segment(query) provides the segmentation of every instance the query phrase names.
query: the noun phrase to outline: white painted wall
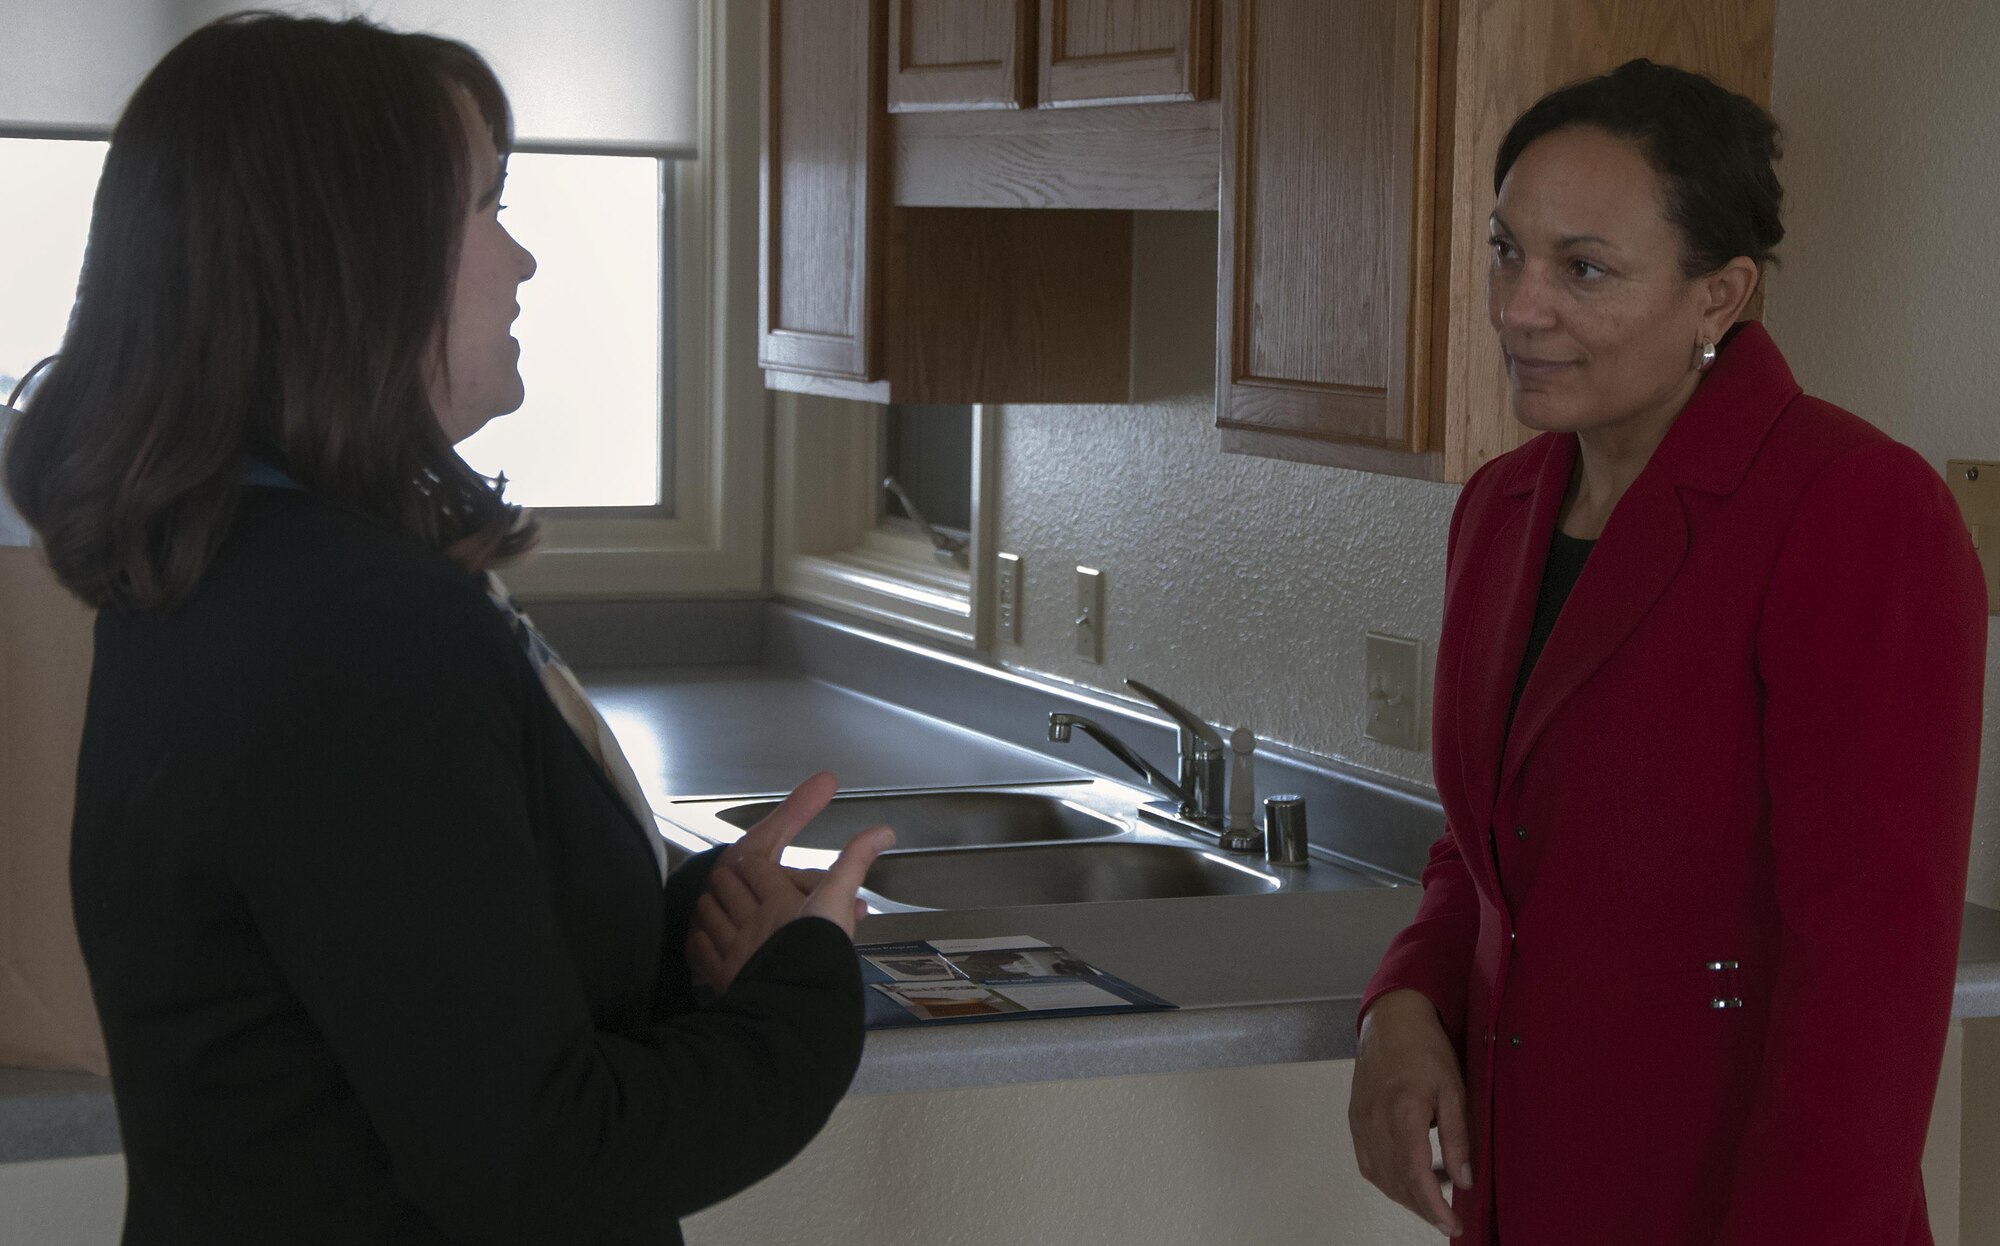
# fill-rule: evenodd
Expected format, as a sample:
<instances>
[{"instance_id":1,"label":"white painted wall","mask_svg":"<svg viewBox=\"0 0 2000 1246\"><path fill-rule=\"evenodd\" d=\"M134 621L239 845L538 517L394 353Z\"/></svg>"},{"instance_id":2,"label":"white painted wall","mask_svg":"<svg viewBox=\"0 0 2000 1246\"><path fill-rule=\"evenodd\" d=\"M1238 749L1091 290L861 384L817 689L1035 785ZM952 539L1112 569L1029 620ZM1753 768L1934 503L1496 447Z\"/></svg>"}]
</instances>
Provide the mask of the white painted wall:
<instances>
[{"instance_id":1,"label":"white painted wall","mask_svg":"<svg viewBox=\"0 0 2000 1246\"><path fill-rule=\"evenodd\" d=\"M1005 407L1002 419L999 548L1023 555L1028 586L1022 645L997 649L1004 664L1113 691L1128 674L1154 683L1212 720L1247 723L1262 736L1402 779L1430 783L1430 756L1365 740L1362 630L1372 627L1422 639L1428 665L1440 624L1445 532L1457 488L1218 454L1213 427L1214 227L1209 214L1140 214L1136 244L1135 355L1143 401L1112 407ZM2000 4L1973 0L1882 6L1870 0L1780 0L1773 109L1786 129L1787 240L1767 298L1767 322L1807 390L1847 406L1918 449L1939 471L1950 457L2000 459L2000 255L1990 220L2000 187ZM1988 716L1968 899L2000 908L2000 664L2000 629L1989 632ZM1071 576L1079 561L1107 572L1107 661L1095 667L1074 656Z\"/></svg>"},{"instance_id":2,"label":"white painted wall","mask_svg":"<svg viewBox=\"0 0 2000 1246\"><path fill-rule=\"evenodd\" d=\"M1855 411L1914 448L1941 471L1948 458L2000 459L2000 251L1992 218L2000 186L2000 8L1990 0L1931 0L1886 6L1869 0L1779 0L1772 107L1788 137L1782 165L1788 233L1767 297L1767 319L1805 388ZM2000 908L2000 628L1990 627L1982 771L1968 897Z\"/></svg>"},{"instance_id":3,"label":"white painted wall","mask_svg":"<svg viewBox=\"0 0 2000 1246\"><path fill-rule=\"evenodd\" d=\"M1375 1193L1356 1173L1345 1117L1352 1062L1328 1062L1190 1074L1103 1079L850 1099L840 1106L828 1128L793 1164L745 1193L684 1222L688 1246L751 1246L810 1242L822 1246L1061 1246L1139 1242L1151 1246L1431 1246L1444 1240L1423 1222Z\"/></svg>"}]
</instances>

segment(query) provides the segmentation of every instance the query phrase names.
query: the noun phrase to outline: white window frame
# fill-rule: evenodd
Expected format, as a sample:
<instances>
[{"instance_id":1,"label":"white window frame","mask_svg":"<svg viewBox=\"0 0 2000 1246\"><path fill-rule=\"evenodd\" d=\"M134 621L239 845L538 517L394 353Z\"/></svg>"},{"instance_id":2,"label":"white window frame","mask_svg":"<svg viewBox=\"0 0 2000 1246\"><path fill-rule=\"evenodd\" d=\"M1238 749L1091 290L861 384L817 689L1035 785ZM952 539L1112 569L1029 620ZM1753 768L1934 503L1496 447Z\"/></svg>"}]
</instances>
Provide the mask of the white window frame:
<instances>
[{"instance_id":1,"label":"white window frame","mask_svg":"<svg viewBox=\"0 0 2000 1246\"><path fill-rule=\"evenodd\" d=\"M786 391L775 394L774 446L773 573L775 591L784 598L831 608L963 649L991 650L994 637L992 608L999 408L973 405L969 567L959 568L937 560L931 541L908 532L909 524L883 523L881 512L883 406Z\"/></svg>"},{"instance_id":2,"label":"white window frame","mask_svg":"<svg viewBox=\"0 0 2000 1246\"><path fill-rule=\"evenodd\" d=\"M765 460L768 405L753 334L732 330L754 322L758 261L759 79L760 35L756 5L700 0L700 150L674 170L673 254L666 260L672 288L671 516L610 516L540 512L544 536L537 554L504 573L512 591L527 598L655 598L681 596L761 595L765 590Z\"/></svg>"}]
</instances>

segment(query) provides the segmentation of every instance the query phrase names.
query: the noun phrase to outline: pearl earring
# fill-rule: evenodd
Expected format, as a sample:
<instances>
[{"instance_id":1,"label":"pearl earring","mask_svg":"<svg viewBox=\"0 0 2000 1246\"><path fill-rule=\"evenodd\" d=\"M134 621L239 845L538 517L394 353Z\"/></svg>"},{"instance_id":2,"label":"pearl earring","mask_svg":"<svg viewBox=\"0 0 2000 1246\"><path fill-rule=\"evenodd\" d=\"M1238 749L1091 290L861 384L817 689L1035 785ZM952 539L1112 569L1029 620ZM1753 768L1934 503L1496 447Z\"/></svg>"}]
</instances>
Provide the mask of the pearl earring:
<instances>
[{"instance_id":1,"label":"pearl earring","mask_svg":"<svg viewBox=\"0 0 2000 1246\"><path fill-rule=\"evenodd\" d=\"M1696 353L1695 368L1696 372L1706 372L1714 363L1717 357L1717 348L1713 342L1701 341Z\"/></svg>"}]
</instances>

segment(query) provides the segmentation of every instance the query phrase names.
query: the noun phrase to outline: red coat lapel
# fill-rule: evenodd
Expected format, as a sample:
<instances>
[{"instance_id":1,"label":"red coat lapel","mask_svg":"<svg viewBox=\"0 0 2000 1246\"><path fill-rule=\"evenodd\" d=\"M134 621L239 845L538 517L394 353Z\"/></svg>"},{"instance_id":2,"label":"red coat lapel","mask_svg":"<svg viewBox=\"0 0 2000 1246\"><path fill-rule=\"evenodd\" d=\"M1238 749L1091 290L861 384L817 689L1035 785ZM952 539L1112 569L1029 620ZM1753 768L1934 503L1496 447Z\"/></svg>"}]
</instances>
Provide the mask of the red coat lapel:
<instances>
[{"instance_id":1,"label":"red coat lapel","mask_svg":"<svg viewBox=\"0 0 2000 1246\"><path fill-rule=\"evenodd\" d=\"M1691 535L1681 490L1719 494L1735 492L1776 418L1801 389L1761 323L1747 322L1730 334L1722 354L1615 510L1555 625L1508 728L1506 713L1526 645L1550 543L1576 456L1576 437L1548 438L1548 450L1537 459L1526 456L1501 489L1522 500L1492 542L1479 626L1489 644L1467 644L1468 662L1481 670L1460 685L1471 721L1460 724L1466 787L1484 813L1515 779L1538 737L1567 700L1627 641L1680 569Z\"/></svg>"},{"instance_id":2,"label":"red coat lapel","mask_svg":"<svg viewBox=\"0 0 2000 1246\"><path fill-rule=\"evenodd\" d=\"M1470 807L1479 812L1483 824L1497 796L1508 711L1519 663L1524 653L1552 532L1575 460L1574 437L1551 437L1528 449L1500 484L1501 498L1495 503L1494 538L1475 554L1465 585L1469 607L1461 617L1465 637L1459 647L1457 739L1462 782Z\"/></svg>"},{"instance_id":3,"label":"red coat lapel","mask_svg":"<svg viewBox=\"0 0 2000 1246\"><path fill-rule=\"evenodd\" d=\"M1686 516L1673 485L1653 474L1650 466L1620 500L1563 609L1526 686L1506 740L1498 790L1505 791L1514 780L1526 756L1555 711L1620 647L1677 573L1688 547ZM1553 522L1535 534L1545 549L1553 537ZM1559 504L1566 481L1553 485ZM1530 615L1540 582L1528 596Z\"/></svg>"}]
</instances>

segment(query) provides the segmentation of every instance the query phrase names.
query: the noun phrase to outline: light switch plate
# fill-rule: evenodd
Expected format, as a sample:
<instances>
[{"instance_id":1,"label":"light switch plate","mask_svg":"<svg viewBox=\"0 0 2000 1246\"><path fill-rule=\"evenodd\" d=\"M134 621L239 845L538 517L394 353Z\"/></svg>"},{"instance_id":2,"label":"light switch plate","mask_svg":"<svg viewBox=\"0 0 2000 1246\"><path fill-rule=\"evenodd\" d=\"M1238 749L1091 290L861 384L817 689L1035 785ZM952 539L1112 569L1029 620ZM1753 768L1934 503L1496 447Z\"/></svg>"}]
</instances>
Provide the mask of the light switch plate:
<instances>
[{"instance_id":1,"label":"light switch plate","mask_svg":"<svg viewBox=\"0 0 2000 1246\"><path fill-rule=\"evenodd\" d=\"M1948 462L1945 477L1969 530L1985 576L1990 613L2000 613L2000 462L1953 460Z\"/></svg>"},{"instance_id":2,"label":"light switch plate","mask_svg":"<svg viewBox=\"0 0 2000 1246\"><path fill-rule=\"evenodd\" d=\"M1090 663L1101 663L1103 659L1104 593L1104 577L1102 571L1079 564L1076 568L1076 598L1075 631L1077 655Z\"/></svg>"},{"instance_id":3,"label":"light switch plate","mask_svg":"<svg viewBox=\"0 0 2000 1246\"><path fill-rule=\"evenodd\" d=\"M999 639L1012 644L1020 644L1020 606L1022 594L1022 559L1016 554L1003 552L996 555L996 629Z\"/></svg>"},{"instance_id":4,"label":"light switch plate","mask_svg":"<svg viewBox=\"0 0 2000 1246\"><path fill-rule=\"evenodd\" d=\"M1364 733L1367 737L1394 746L1414 750L1420 748L1420 724L1419 641L1371 631L1365 634L1366 702Z\"/></svg>"}]
</instances>

